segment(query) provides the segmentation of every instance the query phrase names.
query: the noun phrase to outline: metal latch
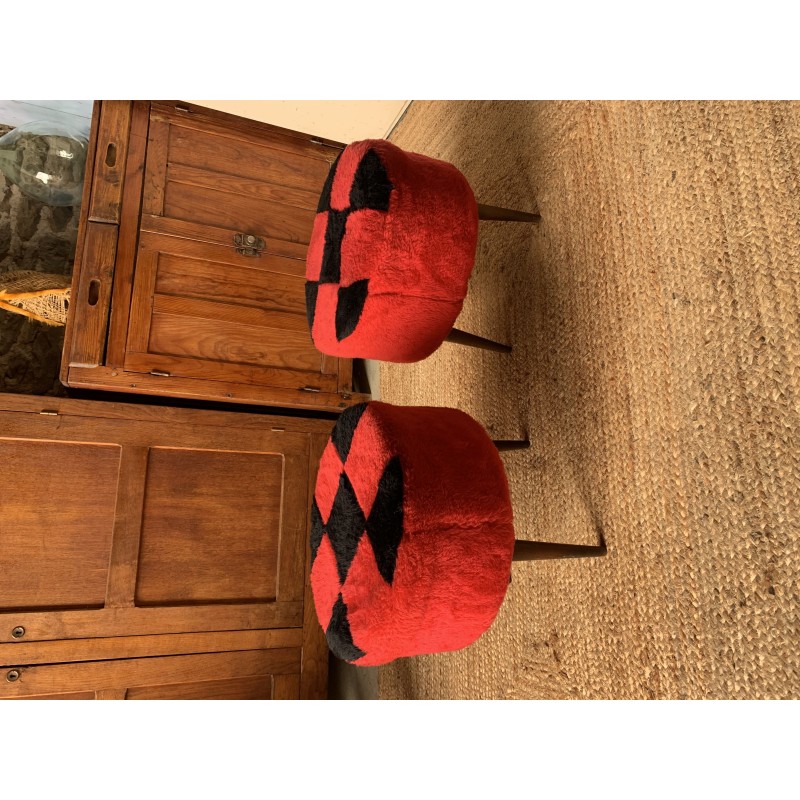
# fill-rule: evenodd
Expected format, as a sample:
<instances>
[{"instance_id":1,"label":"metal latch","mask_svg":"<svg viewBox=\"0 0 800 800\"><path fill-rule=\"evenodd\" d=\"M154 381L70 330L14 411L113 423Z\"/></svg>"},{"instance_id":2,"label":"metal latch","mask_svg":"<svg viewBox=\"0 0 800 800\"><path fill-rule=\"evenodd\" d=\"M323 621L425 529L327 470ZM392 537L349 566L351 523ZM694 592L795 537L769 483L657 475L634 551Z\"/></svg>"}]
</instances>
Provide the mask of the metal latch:
<instances>
[{"instance_id":1,"label":"metal latch","mask_svg":"<svg viewBox=\"0 0 800 800\"><path fill-rule=\"evenodd\" d=\"M236 251L241 254L247 256L260 256L261 252L265 247L265 241L261 238L252 234L236 233L234 236L234 241L237 246Z\"/></svg>"}]
</instances>

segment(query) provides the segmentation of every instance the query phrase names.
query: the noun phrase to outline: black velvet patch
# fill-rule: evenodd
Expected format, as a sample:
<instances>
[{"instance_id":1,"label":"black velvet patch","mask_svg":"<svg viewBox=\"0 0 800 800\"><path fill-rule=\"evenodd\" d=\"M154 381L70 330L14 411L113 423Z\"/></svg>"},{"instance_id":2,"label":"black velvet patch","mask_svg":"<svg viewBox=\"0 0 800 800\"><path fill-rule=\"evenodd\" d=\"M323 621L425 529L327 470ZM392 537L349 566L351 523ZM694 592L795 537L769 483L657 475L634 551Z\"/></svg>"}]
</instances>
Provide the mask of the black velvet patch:
<instances>
[{"instance_id":1,"label":"black velvet patch","mask_svg":"<svg viewBox=\"0 0 800 800\"><path fill-rule=\"evenodd\" d=\"M365 530L366 519L347 475L342 473L337 491L329 518L325 526L333 548L337 564L337 569L341 584L345 581L360 540Z\"/></svg>"},{"instance_id":2,"label":"black velvet patch","mask_svg":"<svg viewBox=\"0 0 800 800\"><path fill-rule=\"evenodd\" d=\"M362 279L346 287L339 286L338 293L335 321L336 337L339 342L353 333L360 319L368 294L369 279Z\"/></svg>"},{"instance_id":3,"label":"black velvet patch","mask_svg":"<svg viewBox=\"0 0 800 800\"><path fill-rule=\"evenodd\" d=\"M384 211L388 211L391 192L394 187L389 180L386 170L376 150L369 150L361 160L356 171L350 193L350 206L352 210L366 208Z\"/></svg>"},{"instance_id":4,"label":"black velvet patch","mask_svg":"<svg viewBox=\"0 0 800 800\"><path fill-rule=\"evenodd\" d=\"M328 212L328 216L319 283L339 283L341 274L341 247L349 211L336 211L332 210Z\"/></svg>"},{"instance_id":5,"label":"black velvet patch","mask_svg":"<svg viewBox=\"0 0 800 800\"><path fill-rule=\"evenodd\" d=\"M331 619L326 632L326 638L330 649L335 656L347 662L353 662L364 656L365 652L360 649L354 644L347 615L347 607L340 593L334 606Z\"/></svg>"},{"instance_id":6,"label":"black velvet patch","mask_svg":"<svg viewBox=\"0 0 800 800\"><path fill-rule=\"evenodd\" d=\"M389 585L392 585L399 545L403 535L403 472L399 456L395 456L388 463L381 477L373 506L366 524L366 530L371 542L379 572Z\"/></svg>"},{"instance_id":7,"label":"black velvet patch","mask_svg":"<svg viewBox=\"0 0 800 800\"><path fill-rule=\"evenodd\" d=\"M318 282L314 281L307 281L305 285L306 307L309 330L313 330L318 291Z\"/></svg>"},{"instance_id":8,"label":"black velvet patch","mask_svg":"<svg viewBox=\"0 0 800 800\"><path fill-rule=\"evenodd\" d=\"M365 402L351 406L342 412L331 433L331 439L343 463L347 460L355 431L356 428L367 407L368 403Z\"/></svg>"},{"instance_id":9,"label":"black velvet patch","mask_svg":"<svg viewBox=\"0 0 800 800\"><path fill-rule=\"evenodd\" d=\"M341 152L332 165L330 169L321 193L317 209L317 213L330 210L331 204L331 197L332 187L341 155Z\"/></svg>"},{"instance_id":10,"label":"black velvet patch","mask_svg":"<svg viewBox=\"0 0 800 800\"><path fill-rule=\"evenodd\" d=\"M324 532L324 528L320 511L315 499L312 499L311 516L311 531L310 535L311 563L313 566Z\"/></svg>"}]
</instances>

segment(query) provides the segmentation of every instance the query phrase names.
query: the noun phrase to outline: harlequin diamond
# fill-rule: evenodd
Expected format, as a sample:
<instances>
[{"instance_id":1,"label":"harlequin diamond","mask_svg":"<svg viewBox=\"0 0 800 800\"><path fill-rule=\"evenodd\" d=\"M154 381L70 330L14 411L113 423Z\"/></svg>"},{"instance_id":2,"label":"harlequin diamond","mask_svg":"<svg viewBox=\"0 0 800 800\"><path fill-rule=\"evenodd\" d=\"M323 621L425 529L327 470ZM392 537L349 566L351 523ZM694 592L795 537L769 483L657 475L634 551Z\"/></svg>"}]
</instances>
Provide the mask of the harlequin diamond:
<instances>
[{"instance_id":1,"label":"harlequin diamond","mask_svg":"<svg viewBox=\"0 0 800 800\"><path fill-rule=\"evenodd\" d=\"M368 403L360 403L345 410L340 416L331 434L331 440L343 463L347 460L355 431L367 407Z\"/></svg>"},{"instance_id":2,"label":"harlequin diamond","mask_svg":"<svg viewBox=\"0 0 800 800\"><path fill-rule=\"evenodd\" d=\"M379 572L387 583L392 584L395 570L398 549L403 533L403 473L399 457L395 456L388 463L381 477L375 499L366 524L366 530L373 548Z\"/></svg>"},{"instance_id":3,"label":"harlequin diamond","mask_svg":"<svg viewBox=\"0 0 800 800\"><path fill-rule=\"evenodd\" d=\"M347 607L340 593L334 606L332 616L325 634L330 650L340 659L351 662L363 657L365 653L354 644L347 615Z\"/></svg>"},{"instance_id":4,"label":"harlequin diamond","mask_svg":"<svg viewBox=\"0 0 800 800\"><path fill-rule=\"evenodd\" d=\"M311 560L312 566L315 559L324 534L324 528L320 511L317 504L316 499L312 499L311 516L311 531L310 536Z\"/></svg>"},{"instance_id":5,"label":"harlequin diamond","mask_svg":"<svg viewBox=\"0 0 800 800\"><path fill-rule=\"evenodd\" d=\"M371 494L371 507L367 516L347 472L348 460L357 428L361 422L368 404L364 403L351 407L342 413L331 434L331 438L320 465L317 486L311 509L311 556L313 565L323 538L327 533L333 553L340 585L344 585L363 535L367 534L379 573L388 585L393 583L399 545L403 535L403 520L404 476L399 456L395 455L386 464ZM325 497L332 497L329 514L325 520ZM326 495L320 495L320 486L325 487Z\"/></svg>"},{"instance_id":6,"label":"harlequin diamond","mask_svg":"<svg viewBox=\"0 0 800 800\"><path fill-rule=\"evenodd\" d=\"M361 537L365 530L366 520L347 475L343 473L340 478L339 486L330 515L325 527L330 538L336 559L340 581L344 583Z\"/></svg>"}]
</instances>

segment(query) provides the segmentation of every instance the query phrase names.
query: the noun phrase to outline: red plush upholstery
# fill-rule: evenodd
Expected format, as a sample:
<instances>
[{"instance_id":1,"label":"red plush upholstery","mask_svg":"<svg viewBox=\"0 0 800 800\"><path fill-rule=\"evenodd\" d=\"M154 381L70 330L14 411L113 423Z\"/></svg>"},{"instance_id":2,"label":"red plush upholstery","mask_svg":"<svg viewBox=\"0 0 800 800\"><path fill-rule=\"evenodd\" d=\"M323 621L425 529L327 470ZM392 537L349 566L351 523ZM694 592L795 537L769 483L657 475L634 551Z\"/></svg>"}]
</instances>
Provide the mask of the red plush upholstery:
<instances>
[{"instance_id":1,"label":"red plush upholstery","mask_svg":"<svg viewBox=\"0 0 800 800\"><path fill-rule=\"evenodd\" d=\"M405 151L385 140L367 140L348 145L332 167L321 196L307 255L306 290L308 317L314 343L319 350L332 356L368 358L397 362L420 361L437 349L449 332L461 310L475 258L478 224L477 204L467 180L452 164Z\"/></svg>"},{"instance_id":2,"label":"red plush upholstery","mask_svg":"<svg viewBox=\"0 0 800 800\"><path fill-rule=\"evenodd\" d=\"M379 665L400 657L455 650L471 644L491 625L504 598L509 582L515 538L508 485L499 453L481 426L464 412L447 408L405 407L373 402L352 407L341 414L321 459L312 508L311 582L317 613L333 654L357 665Z\"/></svg>"}]
</instances>

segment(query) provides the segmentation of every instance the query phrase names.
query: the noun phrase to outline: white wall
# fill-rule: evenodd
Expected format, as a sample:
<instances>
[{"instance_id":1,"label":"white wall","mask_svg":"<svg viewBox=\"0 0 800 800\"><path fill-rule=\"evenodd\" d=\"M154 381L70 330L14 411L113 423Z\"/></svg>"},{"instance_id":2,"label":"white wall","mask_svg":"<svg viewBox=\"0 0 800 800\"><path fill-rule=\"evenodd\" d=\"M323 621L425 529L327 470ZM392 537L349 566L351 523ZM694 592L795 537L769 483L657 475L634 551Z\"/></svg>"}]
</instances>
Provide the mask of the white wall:
<instances>
[{"instance_id":1,"label":"white wall","mask_svg":"<svg viewBox=\"0 0 800 800\"><path fill-rule=\"evenodd\" d=\"M186 101L225 112L345 143L368 138L384 138L389 132L405 110L410 101L396 100L354 101L225 100L190 100Z\"/></svg>"}]
</instances>

